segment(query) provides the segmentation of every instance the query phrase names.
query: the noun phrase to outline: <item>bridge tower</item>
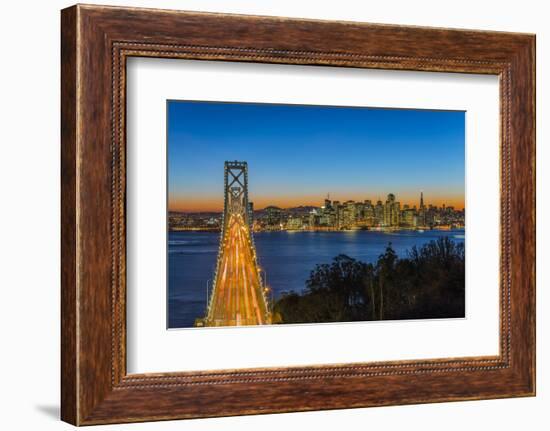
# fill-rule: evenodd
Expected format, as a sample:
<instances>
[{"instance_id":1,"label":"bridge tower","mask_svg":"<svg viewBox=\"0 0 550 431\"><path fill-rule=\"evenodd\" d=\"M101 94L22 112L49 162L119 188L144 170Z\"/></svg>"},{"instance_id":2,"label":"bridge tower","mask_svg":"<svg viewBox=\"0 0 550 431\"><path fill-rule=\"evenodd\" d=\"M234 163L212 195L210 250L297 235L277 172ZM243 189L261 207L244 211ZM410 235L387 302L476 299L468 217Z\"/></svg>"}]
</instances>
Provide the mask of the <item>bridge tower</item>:
<instances>
[{"instance_id":1,"label":"bridge tower","mask_svg":"<svg viewBox=\"0 0 550 431\"><path fill-rule=\"evenodd\" d=\"M220 241L212 291L208 303L206 317L197 323L206 326L225 326L271 324L271 316L266 295L266 288L260 274L252 231L252 222L253 218L248 199L248 170L247 163L243 161L226 161L224 165L224 210L222 218Z\"/></svg>"},{"instance_id":2,"label":"bridge tower","mask_svg":"<svg viewBox=\"0 0 550 431\"><path fill-rule=\"evenodd\" d=\"M247 162L231 161L226 161L224 165L224 201L223 226L224 228L222 232L225 233L226 222L231 218L231 215L240 214L251 229L252 216L249 212L248 187L248 171Z\"/></svg>"}]
</instances>

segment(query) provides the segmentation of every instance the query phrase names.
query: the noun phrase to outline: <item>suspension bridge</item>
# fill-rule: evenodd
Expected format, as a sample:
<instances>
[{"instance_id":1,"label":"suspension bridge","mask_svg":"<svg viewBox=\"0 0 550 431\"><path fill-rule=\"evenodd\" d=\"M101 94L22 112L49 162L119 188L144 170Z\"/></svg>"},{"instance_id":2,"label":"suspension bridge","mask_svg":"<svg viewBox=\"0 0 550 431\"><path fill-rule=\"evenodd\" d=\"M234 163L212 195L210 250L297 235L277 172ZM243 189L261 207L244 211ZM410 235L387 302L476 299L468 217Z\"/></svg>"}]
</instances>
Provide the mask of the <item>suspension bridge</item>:
<instances>
[{"instance_id":1,"label":"suspension bridge","mask_svg":"<svg viewBox=\"0 0 550 431\"><path fill-rule=\"evenodd\" d=\"M267 290L260 273L252 231L252 210L248 200L248 170L246 162L233 161L224 163L224 208L219 248L211 295L207 301L207 310L205 318L197 320L197 326L223 326L262 325L271 323L271 314L266 296Z\"/></svg>"}]
</instances>

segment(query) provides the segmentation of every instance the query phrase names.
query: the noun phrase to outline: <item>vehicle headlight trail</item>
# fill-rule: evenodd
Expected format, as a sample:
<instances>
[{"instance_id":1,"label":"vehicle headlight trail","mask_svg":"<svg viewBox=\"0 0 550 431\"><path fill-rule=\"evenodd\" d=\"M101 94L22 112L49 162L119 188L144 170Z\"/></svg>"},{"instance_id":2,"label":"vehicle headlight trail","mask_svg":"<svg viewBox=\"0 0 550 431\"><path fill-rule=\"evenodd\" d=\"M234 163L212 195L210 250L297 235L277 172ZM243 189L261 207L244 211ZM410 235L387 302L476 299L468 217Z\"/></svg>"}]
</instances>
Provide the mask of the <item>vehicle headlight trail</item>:
<instances>
[{"instance_id":1,"label":"vehicle headlight trail","mask_svg":"<svg viewBox=\"0 0 550 431\"><path fill-rule=\"evenodd\" d=\"M259 273L251 227L251 212L248 201L248 181L247 162L225 162L224 177L224 205L223 222L212 293L208 305L207 314L204 319L197 319L197 326L216 326L261 325L271 323L271 314L265 294L263 283Z\"/></svg>"}]
</instances>

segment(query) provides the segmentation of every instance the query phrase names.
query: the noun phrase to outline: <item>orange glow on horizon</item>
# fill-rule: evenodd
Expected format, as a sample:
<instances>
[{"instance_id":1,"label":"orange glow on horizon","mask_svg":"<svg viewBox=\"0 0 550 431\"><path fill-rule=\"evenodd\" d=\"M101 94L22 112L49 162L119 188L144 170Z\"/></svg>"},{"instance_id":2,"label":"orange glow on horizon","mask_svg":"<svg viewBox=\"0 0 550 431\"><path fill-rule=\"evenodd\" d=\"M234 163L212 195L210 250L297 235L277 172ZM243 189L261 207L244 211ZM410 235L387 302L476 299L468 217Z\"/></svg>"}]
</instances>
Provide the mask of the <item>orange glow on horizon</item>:
<instances>
[{"instance_id":1,"label":"orange glow on horizon","mask_svg":"<svg viewBox=\"0 0 550 431\"><path fill-rule=\"evenodd\" d=\"M180 212L223 212L223 197L219 197L203 196L199 197L194 196L192 197L169 197L168 204L169 211ZM302 195L300 196L280 196L264 197L255 199L253 196L249 196L249 200L254 203L254 210L261 210L269 206L276 206L284 209L302 206L308 206L321 207L324 203L325 196L313 195ZM425 206L433 205L439 207L443 205L447 206L451 206L458 210L464 209L465 205L464 196L450 194L446 197L438 194L433 196L424 192L424 202ZM340 196L330 197L331 202L338 201L342 203L349 200L360 202L370 199L374 206L379 198L377 194L375 197L350 194L349 196L341 197ZM413 196L404 193L401 198L399 194L395 193L397 201L401 202L401 207L408 204L411 208L415 206L418 208L420 204L420 193ZM387 194L380 195L380 199L384 204Z\"/></svg>"}]
</instances>

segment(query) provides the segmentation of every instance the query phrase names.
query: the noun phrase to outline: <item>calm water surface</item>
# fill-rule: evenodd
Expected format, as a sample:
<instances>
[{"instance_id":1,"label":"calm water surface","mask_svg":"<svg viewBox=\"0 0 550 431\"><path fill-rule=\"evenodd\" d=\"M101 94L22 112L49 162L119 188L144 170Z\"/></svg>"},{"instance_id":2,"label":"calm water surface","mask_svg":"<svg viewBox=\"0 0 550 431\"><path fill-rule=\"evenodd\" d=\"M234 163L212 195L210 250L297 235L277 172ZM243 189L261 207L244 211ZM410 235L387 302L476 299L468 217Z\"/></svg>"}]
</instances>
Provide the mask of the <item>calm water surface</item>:
<instances>
[{"instance_id":1,"label":"calm water surface","mask_svg":"<svg viewBox=\"0 0 550 431\"><path fill-rule=\"evenodd\" d=\"M335 232L290 232L284 231L255 233L254 236L260 265L265 272L267 283L273 290L276 299L284 291L293 290L299 292L304 289L306 280L316 264L329 263L339 254L345 254L353 258L366 262L375 262L390 241L399 257L406 257L406 252L414 245L418 246L441 237L447 236L458 242L464 242L464 229L450 231L404 231L389 233L369 231ZM168 239L168 284L169 328L192 327L196 317L203 317L205 313L207 283L211 286L218 248L219 233L205 232L170 232Z\"/></svg>"}]
</instances>

